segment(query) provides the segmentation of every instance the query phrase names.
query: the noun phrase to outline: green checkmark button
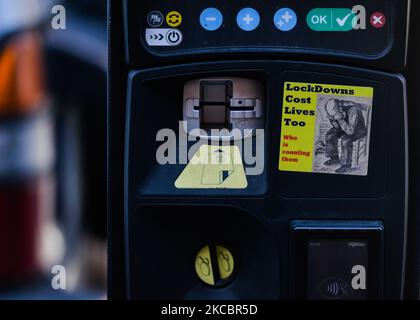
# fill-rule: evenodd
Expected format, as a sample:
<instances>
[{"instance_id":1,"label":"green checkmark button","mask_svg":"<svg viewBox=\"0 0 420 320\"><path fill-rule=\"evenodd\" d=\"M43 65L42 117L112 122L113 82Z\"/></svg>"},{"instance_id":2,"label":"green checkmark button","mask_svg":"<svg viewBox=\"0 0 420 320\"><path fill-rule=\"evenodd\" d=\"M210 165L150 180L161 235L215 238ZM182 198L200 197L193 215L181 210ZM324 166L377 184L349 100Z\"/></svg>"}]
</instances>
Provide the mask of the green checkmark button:
<instances>
[{"instance_id":1,"label":"green checkmark button","mask_svg":"<svg viewBox=\"0 0 420 320\"><path fill-rule=\"evenodd\" d=\"M356 15L351 9L332 9L332 31L349 31L353 29L353 22Z\"/></svg>"},{"instance_id":2,"label":"green checkmark button","mask_svg":"<svg viewBox=\"0 0 420 320\"><path fill-rule=\"evenodd\" d=\"M307 19L307 23L310 28L315 31L319 31L342 32L349 31L353 29L353 25L356 15L351 9L341 8L315 8L308 13Z\"/></svg>"}]
</instances>

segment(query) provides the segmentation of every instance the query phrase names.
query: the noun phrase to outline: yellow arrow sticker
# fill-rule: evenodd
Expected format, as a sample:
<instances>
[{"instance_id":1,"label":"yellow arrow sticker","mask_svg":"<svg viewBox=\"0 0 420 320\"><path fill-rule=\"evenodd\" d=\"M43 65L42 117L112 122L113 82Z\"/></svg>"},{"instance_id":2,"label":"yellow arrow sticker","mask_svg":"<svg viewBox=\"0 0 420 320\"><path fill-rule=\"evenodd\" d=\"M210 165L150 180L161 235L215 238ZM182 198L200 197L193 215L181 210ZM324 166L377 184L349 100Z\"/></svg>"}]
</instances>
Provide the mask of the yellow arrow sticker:
<instances>
[{"instance_id":1,"label":"yellow arrow sticker","mask_svg":"<svg viewBox=\"0 0 420 320\"><path fill-rule=\"evenodd\" d=\"M248 184L246 175L239 149L237 146L222 146L202 145L186 167L175 183L175 187L179 189L243 189L247 188Z\"/></svg>"}]
</instances>

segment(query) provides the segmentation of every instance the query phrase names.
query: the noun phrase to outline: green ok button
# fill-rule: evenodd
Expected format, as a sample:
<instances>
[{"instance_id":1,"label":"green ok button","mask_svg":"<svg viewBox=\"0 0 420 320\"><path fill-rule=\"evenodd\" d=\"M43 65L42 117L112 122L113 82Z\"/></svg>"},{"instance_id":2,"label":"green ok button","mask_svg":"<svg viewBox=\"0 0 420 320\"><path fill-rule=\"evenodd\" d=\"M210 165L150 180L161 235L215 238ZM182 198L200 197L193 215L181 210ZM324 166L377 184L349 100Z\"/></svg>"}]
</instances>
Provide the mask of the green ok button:
<instances>
[{"instance_id":1,"label":"green ok button","mask_svg":"<svg viewBox=\"0 0 420 320\"><path fill-rule=\"evenodd\" d=\"M307 19L307 23L310 28L315 31L324 31L343 32L352 30L354 25L357 21L356 20L356 15L351 9L341 8L315 8L308 13Z\"/></svg>"}]
</instances>

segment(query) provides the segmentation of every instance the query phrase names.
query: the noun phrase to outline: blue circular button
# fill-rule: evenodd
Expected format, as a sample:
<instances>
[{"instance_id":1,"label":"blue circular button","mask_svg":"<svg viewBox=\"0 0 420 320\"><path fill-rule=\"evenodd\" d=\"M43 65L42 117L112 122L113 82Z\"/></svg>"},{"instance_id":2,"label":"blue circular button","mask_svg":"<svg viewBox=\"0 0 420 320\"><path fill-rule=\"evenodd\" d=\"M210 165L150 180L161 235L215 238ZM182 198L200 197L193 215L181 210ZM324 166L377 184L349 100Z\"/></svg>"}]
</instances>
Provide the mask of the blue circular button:
<instances>
[{"instance_id":1,"label":"blue circular button","mask_svg":"<svg viewBox=\"0 0 420 320\"><path fill-rule=\"evenodd\" d=\"M274 19L274 23L277 28L282 31L289 31L293 29L294 29L297 24L298 20L296 13L292 9L288 8L283 8L278 10L275 14Z\"/></svg>"},{"instance_id":2,"label":"blue circular button","mask_svg":"<svg viewBox=\"0 0 420 320\"><path fill-rule=\"evenodd\" d=\"M206 30L210 31L214 31L218 29L222 26L223 22L223 16L221 12L218 9L214 8L207 8L201 13L200 18L200 23L202 27Z\"/></svg>"},{"instance_id":3,"label":"blue circular button","mask_svg":"<svg viewBox=\"0 0 420 320\"><path fill-rule=\"evenodd\" d=\"M255 9L251 8L244 8L238 13L237 18L237 23L240 28L245 31L252 31L256 29L259 26L260 22L260 16L258 12Z\"/></svg>"},{"instance_id":4,"label":"blue circular button","mask_svg":"<svg viewBox=\"0 0 420 320\"><path fill-rule=\"evenodd\" d=\"M159 27L163 24L164 20L164 17L162 13L158 11L153 11L149 13L147 19L150 26L155 28Z\"/></svg>"}]
</instances>

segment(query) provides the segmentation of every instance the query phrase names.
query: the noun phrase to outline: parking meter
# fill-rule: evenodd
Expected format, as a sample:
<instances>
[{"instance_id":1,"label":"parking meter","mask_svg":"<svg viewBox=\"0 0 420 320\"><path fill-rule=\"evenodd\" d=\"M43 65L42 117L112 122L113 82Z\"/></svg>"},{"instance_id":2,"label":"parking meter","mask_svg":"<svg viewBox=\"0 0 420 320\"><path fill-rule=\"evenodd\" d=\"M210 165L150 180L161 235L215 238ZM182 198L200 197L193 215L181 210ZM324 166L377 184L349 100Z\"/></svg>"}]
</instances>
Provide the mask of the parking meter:
<instances>
[{"instance_id":1,"label":"parking meter","mask_svg":"<svg viewBox=\"0 0 420 320\"><path fill-rule=\"evenodd\" d=\"M378 0L343 1L321 0L304 2L248 1L140 1L110 1L110 37L111 61L109 103L109 163L110 297L133 299L296 299L331 300L404 299L408 202L408 158L406 82L403 76L406 64L410 1Z\"/></svg>"}]
</instances>

